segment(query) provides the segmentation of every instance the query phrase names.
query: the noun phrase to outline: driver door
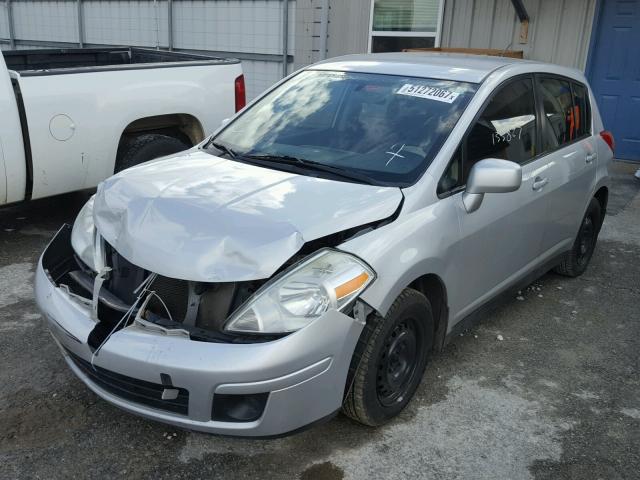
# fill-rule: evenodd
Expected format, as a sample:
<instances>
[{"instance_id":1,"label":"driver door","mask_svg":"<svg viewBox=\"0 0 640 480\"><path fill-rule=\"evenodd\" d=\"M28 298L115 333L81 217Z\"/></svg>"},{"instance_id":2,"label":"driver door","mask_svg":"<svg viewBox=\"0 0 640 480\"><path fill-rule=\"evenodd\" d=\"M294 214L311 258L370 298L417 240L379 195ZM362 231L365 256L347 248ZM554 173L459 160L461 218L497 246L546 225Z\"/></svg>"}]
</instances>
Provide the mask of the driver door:
<instances>
[{"instance_id":1,"label":"driver door","mask_svg":"<svg viewBox=\"0 0 640 480\"><path fill-rule=\"evenodd\" d=\"M454 195L461 236L456 249L456 287L450 302L455 323L466 316L538 264L544 230L547 204L544 188L544 172L549 167L547 159L536 157L538 138L538 116L535 108L533 78L525 75L497 88L468 131L457 153L440 183L439 195ZM486 158L498 158L515 162L522 166L523 176L521 188L514 192L485 194L480 208L472 213L467 212L462 201L466 181L475 163Z\"/></svg>"}]
</instances>

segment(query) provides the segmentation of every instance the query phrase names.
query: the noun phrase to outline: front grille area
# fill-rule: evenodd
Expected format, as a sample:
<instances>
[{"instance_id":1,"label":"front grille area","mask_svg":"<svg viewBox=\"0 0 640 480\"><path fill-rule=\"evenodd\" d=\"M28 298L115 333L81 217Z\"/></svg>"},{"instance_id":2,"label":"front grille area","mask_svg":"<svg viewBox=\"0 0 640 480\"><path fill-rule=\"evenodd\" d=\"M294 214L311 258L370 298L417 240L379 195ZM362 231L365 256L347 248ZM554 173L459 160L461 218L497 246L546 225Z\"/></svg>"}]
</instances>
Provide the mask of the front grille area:
<instances>
[{"instance_id":1,"label":"front grille area","mask_svg":"<svg viewBox=\"0 0 640 480\"><path fill-rule=\"evenodd\" d=\"M77 367L97 385L101 388L118 397L140 404L161 410L188 416L189 392L185 389L144 381L113 372L97 366L93 366L88 362L67 350L69 356ZM162 394L165 388L179 389L177 398L170 400L162 400Z\"/></svg>"},{"instance_id":2,"label":"front grille area","mask_svg":"<svg viewBox=\"0 0 640 480\"><path fill-rule=\"evenodd\" d=\"M107 264L113 269L109 279L105 285L106 289L124 302L130 305L134 302L137 296L135 290L151 272L129 262L110 245L105 242L107 260ZM187 312L189 296L189 281L174 279L159 275L148 290L154 290L164 303L163 305L155 296L149 304L150 309L160 315L169 316L178 322L182 322Z\"/></svg>"}]
</instances>

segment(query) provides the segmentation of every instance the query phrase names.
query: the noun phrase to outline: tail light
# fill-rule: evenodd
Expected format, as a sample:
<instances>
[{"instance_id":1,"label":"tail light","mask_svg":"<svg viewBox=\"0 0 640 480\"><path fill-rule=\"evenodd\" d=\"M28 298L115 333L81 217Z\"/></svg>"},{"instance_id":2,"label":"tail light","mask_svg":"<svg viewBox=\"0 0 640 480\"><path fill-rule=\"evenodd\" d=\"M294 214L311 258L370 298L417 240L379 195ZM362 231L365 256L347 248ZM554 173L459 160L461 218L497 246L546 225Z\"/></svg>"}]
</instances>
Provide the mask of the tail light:
<instances>
[{"instance_id":1,"label":"tail light","mask_svg":"<svg viewBox=\"0 0 640 480\"><path fill-rule=\"evenodd\" d=\"M244 75L239 75L235 80L235 111L237 112L243 108L246 104L246 90L245 86Z\"/></svg>"},{"instance_id":2,"label":"tail light","mask_svg":"<svg viewBox=\"0 0 640 480\"><path fill-rule=\"evenodd\" d=\"M607 144L613 153L615 150L615 141L612 133L609 131L603 130L605 131L600 132L600 135L602 138Z\"/></svg>"}]
</instances>

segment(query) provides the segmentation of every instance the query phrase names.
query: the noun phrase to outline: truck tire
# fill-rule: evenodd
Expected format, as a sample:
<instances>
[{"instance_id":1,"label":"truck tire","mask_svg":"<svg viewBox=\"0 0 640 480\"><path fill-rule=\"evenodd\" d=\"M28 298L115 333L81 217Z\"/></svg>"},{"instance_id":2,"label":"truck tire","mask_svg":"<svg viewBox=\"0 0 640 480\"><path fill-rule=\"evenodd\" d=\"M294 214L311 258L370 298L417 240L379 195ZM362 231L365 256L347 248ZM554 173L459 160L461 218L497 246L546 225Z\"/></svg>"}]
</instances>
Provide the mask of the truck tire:
<instances>
[{"instance_id":1,"label":"truck tire","mask_svg":"<svg viewBox=\"0 0 640 480\"><path fill-rule=\"evenodd\" d=\"M350 380L343 403L343 413L360 423L371 426L377 426L385 423L397 415L410 401L421 381L433 345L434 333L434 324L431 306L425 295L413 289L407 288L398 296L385 317L374 315L368 319L357 345L352 360L349 375Z\"/></svg>"},{"instance_id":2,"label":"truck tire","mask_svg":"<svg viewBox=\"0 0 640 480\"><path fill-rule=\"evenodd\" d=\"M114 174L115 173L150 160L182 151L191 147L178 138L166 135L158 134L143 134L124 141L126 142L119 151Z\"/></svg>"},{"instance_id":3,"label":"truck tire","mask_svg":"<svg viewBox=\"0 0 640 480\"><path fill-rule=\"evenodd\" d=\"M602 222L602 216L600 204L596 198L592 198L586 213L581 224L580 228L571 250L564 255L560 264L553 270L560 275L571 277L576 277L582 275L585 271L589 263L595 248L597 238Z\"/></svg>"}]
</instances>

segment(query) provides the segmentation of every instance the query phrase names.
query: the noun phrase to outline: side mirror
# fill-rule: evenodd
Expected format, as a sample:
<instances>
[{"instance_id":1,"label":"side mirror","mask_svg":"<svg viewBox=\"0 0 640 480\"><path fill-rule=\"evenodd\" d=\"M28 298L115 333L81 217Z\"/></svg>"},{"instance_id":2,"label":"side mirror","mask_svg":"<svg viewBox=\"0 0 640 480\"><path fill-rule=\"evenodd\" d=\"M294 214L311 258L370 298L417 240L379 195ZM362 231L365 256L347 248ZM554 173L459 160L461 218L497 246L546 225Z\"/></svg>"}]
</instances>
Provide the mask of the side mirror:
<instances>
[{"instance_id":1,"label":"side mirror","mask_svg":"<svg viewBox=\"0 0 640 480\"><path fill-rule=\"evenodd\" d=\"M468 178L465 192L463 194L463 203L467 212L471 213L477 210L480 206L483 200L485 193L503 193L512 192L518 190L522 182L522 168L516 163L505 160L489 158L477 162L472 168Z\"/></svg>"}]
</instances>

